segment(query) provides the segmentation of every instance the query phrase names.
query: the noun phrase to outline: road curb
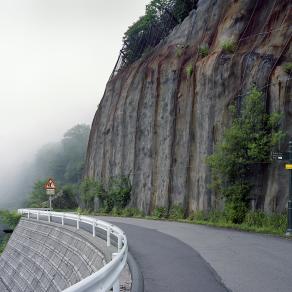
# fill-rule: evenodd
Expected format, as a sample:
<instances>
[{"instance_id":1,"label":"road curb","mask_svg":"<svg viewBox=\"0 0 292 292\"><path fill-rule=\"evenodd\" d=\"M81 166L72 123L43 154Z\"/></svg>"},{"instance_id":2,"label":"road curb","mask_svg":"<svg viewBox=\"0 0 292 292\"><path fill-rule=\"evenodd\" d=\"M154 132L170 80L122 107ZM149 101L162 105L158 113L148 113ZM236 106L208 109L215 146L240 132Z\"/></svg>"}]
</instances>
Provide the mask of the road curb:
<instances>
[{"instance_id":1,"label":"road curb","mask_svg":"<svg viewBox=\"0 0 292 292\"><path fill-rule=\"evenodd\" d=\"M128 252L127 263L128 263L131 274L132 280L131 292L144 292L144 279L141 271L136 261L130 252Z\"/></svg>"}]
</instances>

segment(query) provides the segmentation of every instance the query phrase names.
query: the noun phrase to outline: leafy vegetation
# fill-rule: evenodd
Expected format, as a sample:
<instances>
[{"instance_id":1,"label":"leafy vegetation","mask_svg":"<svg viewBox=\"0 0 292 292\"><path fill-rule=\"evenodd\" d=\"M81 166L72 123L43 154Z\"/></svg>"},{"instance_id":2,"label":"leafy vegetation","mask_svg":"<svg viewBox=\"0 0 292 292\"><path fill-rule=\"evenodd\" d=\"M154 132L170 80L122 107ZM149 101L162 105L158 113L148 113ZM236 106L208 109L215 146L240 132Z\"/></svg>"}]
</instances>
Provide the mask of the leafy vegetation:
<instances>
[{"instance_id":1,"label":"leafy vegetation","mask_svg":"<svg viewBox=\"0 0 292 292\"><path fill-rule=\"evenodd\" d=\"M202 58L206 57L209 53L209 49L208 45L204 44L206 45L203 45L198 48L198 52L199 54Z\"/></svg>"},{"instance_id":2,"label":"leafy vegetation","mask_svg":"<svg viewBox=\"0 0 292 292\"><path fill-rule=\"evenodd\" d=\"M128 29L124 35L123 42L124 42L123 51L123 63L126 65L131 64L142 56L144 51L157 45L163 38L167 36L172 29L178 24L184 20L191 10L196 8L197 0L152 0L146 7L145 15L141 17L132 25Z\"/></svg>"},{"instance_id":3,"label":"leafy vegetation","mask_svg":"<svg viewBox=\"0 0 292 292\"><path fill-rule=\"evenodd\" d=\"M190 78L192 76L193 72L193 68L192 64L188 64L190 65L187 65L186 70L187 77Z\"/></svg>"},{"instance_id":4,"label":"leafy vegetation","mask_svg":"<svg viewBox=\"0 0 292 292\"><path fill-rule=\"evenodd\" d=\"M153 217L160 219L165 218L163 219L168 218L168 213L166 208L164 207L156 207L153 211L152 216L153 214Z\"/></svg>"},{"instance_id":5,"label":"leafy vegetation","mask_svg":"<svg viewBox=\"0 0 292 292\"><path fill-rule=\"evenodd\" d=\"M292 64L290 61L289 63L285 63L283 67L284 68L284 72L290 75L291 73L292 75Z\"/></svg>"},{"instance_id":6,"label":"leafy vegetation","mask_svg":"<svg viewBox=\"0 0 292 292\"><path fill-rule=\"evenodd\" d=\"M98 197L102 197L104 193L103 187L100 183L89 178L86 178L81 182L80 187L80 197L83 208L89 210L93 210L94 206L94 199Z\"/></svg>"},{"instance_id":7,"label":"leafy vegetation","mask_svg":"<svg viewBox=\"0 0 292 292\"><path fill-rule=\"evenodd\" d=\"M231 53L231 54L235 52L236 48L236 43L231 39L227 39L229 40L225 40L221 43L221 47L224 53Z\"/></svg>"},{"instance_id":8,"label":"leafy vegetation","mask_svg":"<svg viewBox=\"0 0 292 292\"><path fill-rule=\"evenodd\" d=\"M27 206L31 207L32 208L37 208L42 207L42 203L48 200L48 197L44 188L44 186L46 182L46 180L38 180L38 181L34 183L33 189L29 196L27 200Z\"/></svg>"},{"instance_id":9,"label":"leafy vegetation","mask_svg":"<svg viewBox=\"0 0 292 292\"><path fill-rule=\"evenodd\" d=\"M0 238L0 255L2 254L9 240L10 236L11 235L6 234L4 237Z\"/></svg>"},{"instance_id":10,"label":"leafy vegetation","mask_svg":"<svg viewBox=\"0 0 292 292\"><path fill-rule=\"evenodd\" d=\"M181 206L177 205L171 208L169 214L166 209L167 208L161 207L155 208L151 216L145 216L140 210L133 208L126 208L121 210L114 208L108 213L101 209L97 212L82 211L82 214L101 215L142 218L156 220L173 220L181 222L214 226L219 227L236 229L238 230L273 234L282 236L285 232L287 227L287 214L281 214L275 213L269 214L259 211L250 211L245 214L243 221L239 224L233 223L229 218L225 211L211 210L207 212L205 211L198 211L191 213L189 217L185 219Z\"/></svg>"},{"instance_id":11,"label":"leafy vegetation","mask_svg":"<svg viewBox=\"0 0 292 292\"><path fill-rule=\"evenodd\" d=\"M251 188L250 179L253 175L253 171L263 163L270 162L270 152L274 146L282 140L285 135L279 128L280 126L281 114L275 113L270 115L266 114L264 100L260 91L253 87L249 95L246 96L243 102L241 114L237 117L235 107L230 107L233 114L233 121L231 127L225 131L222 141L217 146L214 152L207 160L212 172L212 182L211 187L217 195L225 199L225 214L228 221L235 223L242 223L248 210L248 200Z\"/></svg>"},{"instance_id":12,"label":"leafy vegetation","mask_svg":"<svg viewBox=\"0 0 292 292\"><path fill-rule=\"evenodd\" d=\"M107 187L103 186L100 182L93 180L89 178L85 178L80 185L80 197L83 209L92 210L94 209L94 199L98 198L101 205L102 212L108 213L112 211L117 215L126 207L130 199L131 191L131 184L129 178L124 176L118 176L110 179Z\"/></svg>"},{"instance_id":13,"label":"leafy vegetation","mask_svg":"<svg viewBox=\"0 0 292 292\"><path fill-rule=\"evenodd\" d=\"M0 223L1 223L5 225L10 229L13 230L17 225L21 217L22 216L15 211L1 210L0 211ZM10 236L10 234L7 234L0 238L0 255L1 255L5 248L9 240ZM1 224L0 225L1 228Z\"/></svg>"},{"instance_id":14,"label":"leafy vegetation","mask_svg":"<svg viewBox=\"0 0 292 292\"><path fill-rule=\"evenodd\" d=\"M236 229L246 231L251 231L263 233L268 233L272 234L283 235L287 228L287 214L279 214L275 213L269 214L259 211L254 212L252 211L246 213L244 219L240 224L236 224L229 220L225 212L211 210L210 212L197 211L191 214L187 221L189 221L198 224L204 224L214 226Z\"/></svg>"},{"instance_id":15,"label":"leafy vegetation","mask_svg":"<svg viewBox=\"0 0 292 292\"><path fill-rule=\"evenodd\" d=\"M53 201L53 207L74 208L78 205L78 185L81 181L84 167L86 150L89 136L90 128L86 125L76 125L65 133L60 143L46 145L40 149L36 157L33 168L35 173L34 176L36 180L34 183L33 189L29 196L26 204L30 207L41 207L42 203L48 200L48 197L45 192L44 187L46 180L50 177L54 178L57 183L58 191L63 191L63 195Z\"/></svg>"},{"instance_id":16,"label":"leafy vegetation","mask_svg":"<svg viewBox=\"0 0 292 292\"><path fill-rule=\"evenodd\" d=\"M110 180L107 194L107 197L112 198L113 204L116 207L120 209L125 208L128 203L130 199L131 189L131 184L129 178L124 176L120 176L122 177L117 177L113 178Z\"/></svg>"},{"instance_id":17,"label":"leafy vegetation","mask_svg":"<svg viewBox=\"0 0 292 292\"><path fill-rule=\"evenodd\" d=\"M15 211L1 210L0 211L0 222L8 226L9 228L14 229L17 225L21 217L22 216Z\"/></svg>"}]
</instances>

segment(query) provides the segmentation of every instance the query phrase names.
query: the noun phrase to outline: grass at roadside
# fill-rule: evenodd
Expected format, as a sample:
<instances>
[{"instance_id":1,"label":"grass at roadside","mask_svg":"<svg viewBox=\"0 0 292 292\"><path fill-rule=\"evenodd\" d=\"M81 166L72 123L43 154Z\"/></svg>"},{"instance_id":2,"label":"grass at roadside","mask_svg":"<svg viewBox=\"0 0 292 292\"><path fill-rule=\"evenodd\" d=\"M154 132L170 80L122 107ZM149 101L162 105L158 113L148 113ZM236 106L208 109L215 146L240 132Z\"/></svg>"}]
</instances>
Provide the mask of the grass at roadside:
<instances>
[{"instance_id":1,"label":"grass at roadside","mask_svg":"<svg viewBox=\"0 0 292 292\"><path fill-rule=\"evenodd\" d=\"M247 213L243 223L237 224L232 223L227 220L224 212L214 211L206 212L200 211L192 213L188 218L184 218L183 213L176 206L175 209L168 212L163 208L156 209L151 216L144 216L141 211L134 209L130 211L126 209L122 210L114 210L108 213L101 210L101 212L95 212L84 210L79 210L79 214L120 217L139 218L154 220L158 220L173 221L185 223L211 226L215 227L232 229L242 231L276 235L279 236L284 236L287 226L287 214L278 214L276 213L268 214L259 211Z\"/></svg>"},{"instance_id":2,"label":"grass at roadside","mask_svg":"<svg viewBox=\"0 0 292 292\"><path fill-rule=\"evenodd\" d=\"M225 228L242 231L276 235L279 236L284 236L287 228L287 213L277 213L267 214L261 211L249 212L246 215L242 224L235 224L229 221L228 220L225 213L220 211L212 211L206 212L200 211L194 212L186 218L181 207L175 206L168 211L162 207L155 209L150 216L146 216L140 210L133 208L129 208L121 209L113 208L111 212L107 212L103 209L97 212L86 210L80 208L76 209L56 209L53 211L68 212L75 212L83 215L102 216L107 216L143 219L171 221L194 224L204 225L221 228Z\"/></svg>"}]
</instances>

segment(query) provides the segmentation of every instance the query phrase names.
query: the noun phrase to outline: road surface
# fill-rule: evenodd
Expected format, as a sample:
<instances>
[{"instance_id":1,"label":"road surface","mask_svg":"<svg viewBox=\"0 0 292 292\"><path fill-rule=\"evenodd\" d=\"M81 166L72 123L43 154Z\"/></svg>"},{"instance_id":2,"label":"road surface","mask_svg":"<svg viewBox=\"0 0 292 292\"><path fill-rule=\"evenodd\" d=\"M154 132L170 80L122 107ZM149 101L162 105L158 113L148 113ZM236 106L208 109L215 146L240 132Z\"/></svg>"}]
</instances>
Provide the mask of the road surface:
<instances>
[{"instance_id":1,"label":"road surface","mask_svg":"<svg viewBox=\"0 0 292 292\"><path fill-rule=\"evenodd\" d=\"M103 220L112 222L123 229L127 234L129 245L129 249L140 267L144 278L145 292L193 292L197 291L206 292L226 291L226 287L233 292L285 292L292 291L292 240L263 235L182 223L128 218L106 217L97 217ZM225 286L222 285L221 280Z\"/></svg>"}]
</instances>

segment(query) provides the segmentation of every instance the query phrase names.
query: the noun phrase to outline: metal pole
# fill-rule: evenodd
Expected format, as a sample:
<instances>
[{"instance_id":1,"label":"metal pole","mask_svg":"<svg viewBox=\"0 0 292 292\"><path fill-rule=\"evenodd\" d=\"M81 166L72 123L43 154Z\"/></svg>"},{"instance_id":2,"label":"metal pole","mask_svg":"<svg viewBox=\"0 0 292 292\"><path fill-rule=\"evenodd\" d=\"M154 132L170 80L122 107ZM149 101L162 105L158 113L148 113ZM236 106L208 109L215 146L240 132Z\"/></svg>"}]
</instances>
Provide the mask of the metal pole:
<instances>
[{"instance_id":1,"label":"metal pole","mask_svg":"<svg viewBox=\"0 0 292 292\"><path fill-rule=\"evenodd\" d=\"M49 205L51 211L52 209L52 205L51 194L49 197Z\"/></svg>"},{"instance_id":2,"label":"metal pole","mask_svg":"<svg viewBox=\"0 0 292 292\"><path fill-rule=\"evenodd\" d=\"M287 237L292 235L292 171L290 168L289 171L289 190L288 207L288 228L286 232ZM292 164L292 141L289 141L289 145L288 149L289 161L288 159L289 164Z\"/></svg>"}]
</instances>

